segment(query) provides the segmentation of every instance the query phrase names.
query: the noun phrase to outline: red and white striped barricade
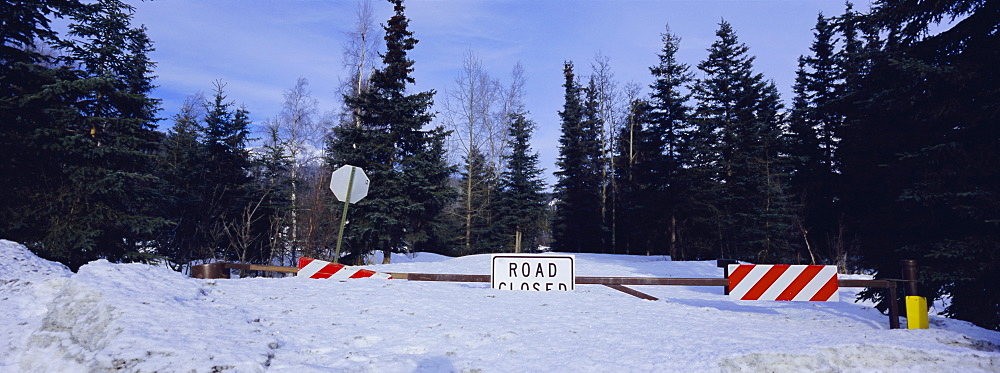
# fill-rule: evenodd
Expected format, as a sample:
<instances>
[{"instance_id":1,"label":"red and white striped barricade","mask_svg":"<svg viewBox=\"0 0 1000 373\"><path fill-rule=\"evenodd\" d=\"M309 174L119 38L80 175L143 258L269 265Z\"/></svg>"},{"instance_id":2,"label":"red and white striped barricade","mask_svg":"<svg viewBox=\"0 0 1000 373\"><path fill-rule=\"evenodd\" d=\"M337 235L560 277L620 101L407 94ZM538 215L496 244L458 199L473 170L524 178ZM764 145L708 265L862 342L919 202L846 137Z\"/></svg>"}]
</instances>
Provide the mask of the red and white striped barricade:
<instances>
[{"instance_id":1,"label":"red and white striped barricade","mask_svg":"<svg viewBox=\"0 0 1000 373\"><path fill-rule=\"evenodd\" d=\"M298 263L298 269L297 276L318 279L336 279L359 278L373 278L392 279L391 275L387 273L383 273L344 265L305 257L300 257Z\"/></svg>"},{"instance_id":2,"label":"red and white striped barricade","mask_svg":"<svg viewBox=\"0 0 1000 373\"><path fill-rule=\"evenodd\" d=\"M729 286L731 298L735 300L765 300L788 301L839 301L837 269L835 265L729 265Z\"/></svg>"}]
</instances>

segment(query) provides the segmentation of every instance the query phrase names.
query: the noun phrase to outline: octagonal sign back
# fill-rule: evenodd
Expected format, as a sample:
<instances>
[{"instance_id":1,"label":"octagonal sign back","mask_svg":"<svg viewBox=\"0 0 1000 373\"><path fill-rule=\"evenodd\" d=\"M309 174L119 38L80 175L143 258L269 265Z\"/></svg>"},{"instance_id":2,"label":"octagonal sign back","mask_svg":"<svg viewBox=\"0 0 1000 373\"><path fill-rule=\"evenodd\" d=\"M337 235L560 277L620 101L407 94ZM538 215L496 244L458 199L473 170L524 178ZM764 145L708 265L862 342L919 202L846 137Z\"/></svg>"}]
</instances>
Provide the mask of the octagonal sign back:
<instances>
[{"instance_id":1,"label":"octagonal sign back","mask_svg":"<svg viewBox=\"0 0 1000 373\"><path fill-rule=\"evenodd\" d=\"M330 187L337 199L343 202L347 200L348 186L351 185L350 198L348 202L352 204L358 202L368 194L370 180L362 169L358 167L350 165L344 165L333 172ZM353 182L350 178L353 169Z\"/></svg>"}]
</instances>

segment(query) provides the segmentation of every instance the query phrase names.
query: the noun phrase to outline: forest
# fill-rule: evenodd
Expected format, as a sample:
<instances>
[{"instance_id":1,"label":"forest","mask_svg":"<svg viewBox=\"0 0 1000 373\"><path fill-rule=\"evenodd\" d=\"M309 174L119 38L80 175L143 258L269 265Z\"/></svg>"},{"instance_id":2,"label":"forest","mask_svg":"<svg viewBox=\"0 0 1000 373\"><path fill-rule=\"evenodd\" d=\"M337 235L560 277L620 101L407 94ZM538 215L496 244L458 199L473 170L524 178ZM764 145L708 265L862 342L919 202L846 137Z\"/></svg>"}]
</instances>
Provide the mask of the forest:
<instances>
[{"instance_id":1,"label":"forest","mask_svg":"<svg viewBox=\"0 0 1000 373\"><path fill-rule=\"evenodd\" d=\"M757 263L837 265L843 271L899 279L901 259L918 260L922 295L946 301L942 314L1000 331L1000 277L991 272L1000 265L1000 90L995 68L1000 65L1000 3L981 0L881 0L863 13L847 3L840 15L817 15L811 47L800 56L792 101L785 106L774 83L754 69L754 56L729 23L721 21L706 56L693 67L677 60L681 37L664 31L657 65L649 67L648 95L635 86L612 95L609 65L598 57L589 75L570 61L564 62L564 104L559 113L561 133L555 185L546 185L531 139L537 125L525 108L523 66L514 66L509 87L488 75L473 52L468 55L453 90L413 92L413 61L407 53L418 47L402 0L391 0L394 14L377 27L370 8L362 6L343 61L356 72L342 87L342 107L335 117L321 116L303 78L284 94L283 111L253 131L248 109L227 96L225 82L215 81L210 95L191 95L176 115L160 119L161 101L153 96L156 62L149 59L154 46L144 27L131 24L135 9L120 0L2 0L0 41L0 238L21 242L38 255L76 268L97 258L118 262L161 262L180 267L213 259L289 266L301 255L363 265L372 252L432 252L455 256L482 253L552 251L670 256L675 260L735 259ZM373 181L367 197L351 207L343 240L345 257L333 258L343 206L329 191L331 171L345 164L361 167ZM887 294L872 288L861 295L887 308ZM69 25L58 33L55 21Z\"/></svg>"}]
</instances>

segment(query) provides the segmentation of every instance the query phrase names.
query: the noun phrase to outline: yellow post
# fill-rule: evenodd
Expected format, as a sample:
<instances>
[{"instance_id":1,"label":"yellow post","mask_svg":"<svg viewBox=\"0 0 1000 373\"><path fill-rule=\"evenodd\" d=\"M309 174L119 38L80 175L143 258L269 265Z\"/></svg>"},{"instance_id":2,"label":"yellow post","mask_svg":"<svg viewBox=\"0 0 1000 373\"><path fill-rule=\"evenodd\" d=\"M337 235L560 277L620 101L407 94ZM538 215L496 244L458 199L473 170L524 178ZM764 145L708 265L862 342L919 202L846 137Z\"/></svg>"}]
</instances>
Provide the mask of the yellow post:
<instances>
[{"instance_id":1,"label":"yellow post","mask_svg":"<svg viewBox=\"0 0 1000 373\"><path fill-rule=\"evenodd\" d=\"M928 310L926 298L918 295L918 291L917 287L918 283L917 265L915 260L901 260L903 278L906 283L906 291L907 295L905 298L908 329L929 329Z\"/></svg>"},{"instance_id":2,"label":"yellow post","mask_svg":"<svg viewBox=\"0 0 1000 373\"><path fill-rule=\"evenodd\" d=\"M929 329L928 310L927 302L925 297L917 296L906 296L906 313L908 329Z\"/></svg>"}]
</instances>

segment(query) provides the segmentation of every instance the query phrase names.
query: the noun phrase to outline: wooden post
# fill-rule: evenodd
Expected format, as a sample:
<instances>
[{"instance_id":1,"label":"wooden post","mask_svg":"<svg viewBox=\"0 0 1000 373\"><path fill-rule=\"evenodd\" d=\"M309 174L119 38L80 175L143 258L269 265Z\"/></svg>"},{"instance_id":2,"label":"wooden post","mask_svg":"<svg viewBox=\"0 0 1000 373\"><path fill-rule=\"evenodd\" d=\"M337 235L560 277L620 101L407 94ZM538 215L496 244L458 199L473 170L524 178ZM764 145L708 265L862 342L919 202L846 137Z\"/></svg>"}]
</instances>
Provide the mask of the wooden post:
<instances>
[{"instance_id":1,"label":"wooden post","mask_svg":"<svg viewBox=\"0 0 1000 373\"><path fill-rule=\"evenodd\" d=\"M889 305L889 315L890 329L900 329L899 314L897 299L897 292L895 286L888 287L890 300Z\"/></svg>"},{"instance_id":2,"label":"wooden post","mask_svg":"<svg viewBox=\"0 0 1000 373\"><path fill-rule=\"evenodd\" d=\"M918 292L917 273L917 265L915 260L907 259L909 260L902 260L901 263L903 280L906 281L906 296L919 296Z\"/></svg>"},{"instance_id":3,"label":"wooden post","mask_svg":"<svg viewBox=\"0 0 1000 373\"><path fill-rule=\"evenodd\" d=\"M222 263L226 268L235 269L247 270L262 271L267 271L287 273L298 273L298 267L271 266L267 265L241 264L243 263L227 263Z\"/></svg>"},{"instance_id":4,"label":"wooden post","mask_svg":"<svg viewBox=\"0 0 1000 373\"><path fill-rule=\"evenodd\" d=\"M190 276L194 278L207 279L226 279L230 278L228 269L223 262L217 262L192 266L190 270Z\"/></svg>"},{"instance_id":5,"label":"wooden post","mask_svg":"<svg viewBox=\"0 0 1000 373\"><path fill-rule=\"evenodd\" d=\"M633 296L646 300L650 300L655 301L659 299L649 294L647 294L627 287L622 285L612 284L605 284L604 286L614 289Z\"/></svg>"}]
</instances>

